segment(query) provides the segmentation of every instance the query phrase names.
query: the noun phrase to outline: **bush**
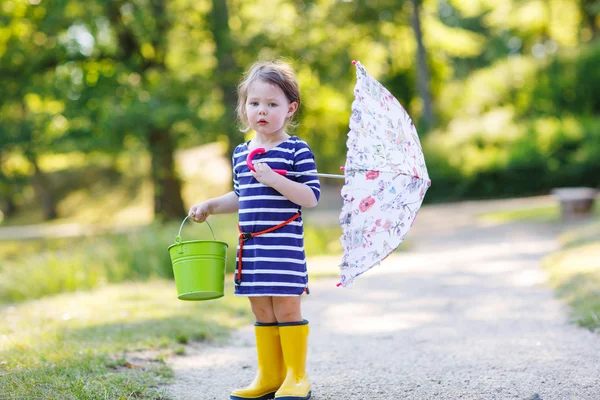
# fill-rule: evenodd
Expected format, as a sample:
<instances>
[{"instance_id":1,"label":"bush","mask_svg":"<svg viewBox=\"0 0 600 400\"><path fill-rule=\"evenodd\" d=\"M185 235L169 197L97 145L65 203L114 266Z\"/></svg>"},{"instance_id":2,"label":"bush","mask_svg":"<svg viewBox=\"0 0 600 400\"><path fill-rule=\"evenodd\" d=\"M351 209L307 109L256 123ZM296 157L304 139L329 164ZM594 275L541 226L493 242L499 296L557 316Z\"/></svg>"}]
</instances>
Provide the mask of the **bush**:
<instances>
[{"instance_id":1,"label":"bush","mask_svg":"<svg viewBox=\"0 0 600 400\"><path fill-rule=\"evenodd\" d=\"M555 115L565 113L570 113L582 115L597 115L600 111L600 98L597 94L600 90L600 41L571 54L563 54L553 59L546 68L539 70L535 80L534 101L531 105L532 112L548 115Z\"/></svg>"},{"instance_id":2,"label":"bush","mask_svg":"<svg viewBox=\"0 0 600 400\"><path fill-rule=\"evenodd\" d=\"M422 139L432 185L426 198L426 202L475 198L488 198L545 194L553 188L563 186L599 186L600 148L600 97L596 95L600 90L600 42L563 53L543 64L531 57L516 57L501 61L492 66L473 73L468 80L453 83L447 86L439 100L441 121L450 121L445 129L430 133Z\"/></svg>"},{"instance_id":3,"label":"bush","mask_svg":"<svg viewBox=\"0 0 600 400\"><path fill-rule=\"evenodd\" d=\"M545 194L555 187L566 186L600 186L600 178L597 172L600 168L600 119L591 117L581 118L570 116L561 118L549 117L514 123L510 112L503 117L487 114L477 120L451 125L448 132L435 132L428 136L423 144L432 186L428 192L427 201L438 201L465 198L487 198ZM497 123L487 123L494 119Z\"/></svg>"}]
</instances>

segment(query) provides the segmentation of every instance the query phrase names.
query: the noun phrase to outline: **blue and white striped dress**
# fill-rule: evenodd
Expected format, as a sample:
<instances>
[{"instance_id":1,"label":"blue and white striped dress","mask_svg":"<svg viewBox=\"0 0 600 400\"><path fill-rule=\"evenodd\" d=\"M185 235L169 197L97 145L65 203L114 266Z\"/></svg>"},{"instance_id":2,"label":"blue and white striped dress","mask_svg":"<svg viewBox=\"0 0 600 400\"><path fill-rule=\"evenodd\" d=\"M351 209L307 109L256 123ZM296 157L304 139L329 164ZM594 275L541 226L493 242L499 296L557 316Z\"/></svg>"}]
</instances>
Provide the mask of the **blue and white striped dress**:
<instances>
[{"instance_id":1,"label":"blue and white striped dress","mask_svg":"<svg viewBox=\"0 0 600 400\"><path fill-rule=\"evenodd\" d=\"M235 285L235 295L246 296L286 296L301 295L307 287L308 279L304 246L303 222L301 217L276 230L250 239L244 243L242 258L242 280L240 285ZM239 198L239 225L242 232L247 233L259 232L277 225L293 217L302 208L286 198L274 189L259 182L253 177L246 163L249 152L248 146L250 141L237 146L233 154L233 177L234 191ZM313 153L307 143L295 136L291 136L287 140L263 154L256 155L253 160L267 163L271 168L300 172L317 171ZM317 175L310 176L288 176L289 179L308 185L313 191L318 201L320 194L320 184Z\"/></svg>"}]
</instances>

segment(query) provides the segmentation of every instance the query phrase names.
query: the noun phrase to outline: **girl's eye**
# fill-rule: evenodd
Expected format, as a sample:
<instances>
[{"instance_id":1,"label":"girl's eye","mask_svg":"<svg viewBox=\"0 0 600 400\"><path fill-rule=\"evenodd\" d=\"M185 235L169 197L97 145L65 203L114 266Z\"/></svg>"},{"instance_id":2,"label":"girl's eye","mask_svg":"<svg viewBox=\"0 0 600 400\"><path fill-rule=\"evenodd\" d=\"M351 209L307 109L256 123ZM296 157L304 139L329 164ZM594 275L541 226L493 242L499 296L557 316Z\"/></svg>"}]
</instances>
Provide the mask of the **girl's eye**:
<instances>
[{"instance_id":1,"label":"girl's eye","mask_svg":"<svg viewBox=\"0 0 600 400\"><path fill-rule=\"evenodd\" d=\"M256 102L250 102L250 105L253 106L258 106L258 103Z\"/></svg>"},{"instance_id":2,"label":"girl's eye","mask_svg":"<svg viewBox=\"0 0 600 400\"><path fill-rule=\"evenodd\" d=\"M277 105L276 103L269 103L269 106L274 107L278 106Z\"/></svg>"}]
</instances>

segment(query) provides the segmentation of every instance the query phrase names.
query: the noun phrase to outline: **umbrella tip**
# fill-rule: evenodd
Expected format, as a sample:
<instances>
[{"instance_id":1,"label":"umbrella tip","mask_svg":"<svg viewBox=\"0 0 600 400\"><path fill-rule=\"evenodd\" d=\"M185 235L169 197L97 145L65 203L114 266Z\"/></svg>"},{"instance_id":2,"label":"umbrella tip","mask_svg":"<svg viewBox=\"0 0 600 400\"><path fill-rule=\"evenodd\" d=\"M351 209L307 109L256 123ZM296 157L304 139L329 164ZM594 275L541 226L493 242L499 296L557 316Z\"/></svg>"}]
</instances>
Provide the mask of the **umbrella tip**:
<instances>
[{"instance_id":1,"label":"umbrella tip","mask_svg":"<svg viewBox=\"0 0 600 400\"><path fill-rule=\"evenodd\" d=\"M354 60L352 62L353 65L356 65L357 62Z\"/></svg>"},{"instance_id":2,"label":"umbrella tip","mask_svg":"<svg viewBox=\"0 0 600 400\"><path fill-rule=\"evenodd\" d=\"M343 284L340 282L336 284L336 287L339 287Z\"/></svg>"}]
</instances>

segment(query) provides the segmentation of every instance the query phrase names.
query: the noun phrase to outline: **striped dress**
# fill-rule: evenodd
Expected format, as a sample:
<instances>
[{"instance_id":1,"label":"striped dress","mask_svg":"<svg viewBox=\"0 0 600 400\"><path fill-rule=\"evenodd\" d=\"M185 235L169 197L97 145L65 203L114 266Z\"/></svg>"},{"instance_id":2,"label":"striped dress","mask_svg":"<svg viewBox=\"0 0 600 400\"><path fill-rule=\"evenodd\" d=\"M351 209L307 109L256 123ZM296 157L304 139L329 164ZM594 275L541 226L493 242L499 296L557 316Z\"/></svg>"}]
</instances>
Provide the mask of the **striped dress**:
<instances>
[{"instance_id":1,"label":"striped dress","mask_svg":"<svg viewBox=\"0 0 600 400\"><path fill-rule=\"evenodd\" d=\"M300 295L307 289L308 279L303 237L303 223L301 217L287 225L274 231L250 239L244 243L242 258L242 277L241 284L235 286L235 295L244 296L287 296ZM247 233L259 232L277 225L287 220L300 211L302 207L290 201L274 189L259 182L253 177L246 163L249 152L248 146L250 141L237 146L233 154L233 176L234 192L239 198L239 226L242 232ZM265 162L272 168L299 172L316 171L314 156L307 143L295 136L291 136L287 140L263 154L256 155L253 160ZM320 195L320 184L317 176L288 176L289 179L308 185L313 191L318 201Z\"/></svg>"}]
</instances>

